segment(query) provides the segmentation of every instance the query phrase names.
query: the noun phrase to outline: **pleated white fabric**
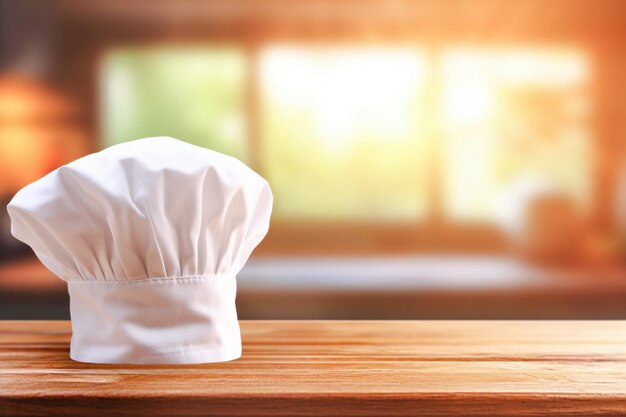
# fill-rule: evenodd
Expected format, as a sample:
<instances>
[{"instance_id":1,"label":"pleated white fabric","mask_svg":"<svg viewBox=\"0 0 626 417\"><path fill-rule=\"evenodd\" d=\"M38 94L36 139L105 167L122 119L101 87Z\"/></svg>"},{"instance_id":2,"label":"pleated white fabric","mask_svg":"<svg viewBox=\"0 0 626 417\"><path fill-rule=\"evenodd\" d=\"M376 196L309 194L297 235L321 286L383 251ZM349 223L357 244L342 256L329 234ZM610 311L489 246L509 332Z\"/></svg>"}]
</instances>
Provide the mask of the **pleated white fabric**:
<instances>
[{"instance_id":1,"label":"pleated white fabric","mask_svg":"<svg viewBox=\"0 0 626 417\"><path fill-rule=\"evenodd\" d=\"M236 275L268 231L273 197L267 182L237 159L166 137L138 140L114 146L79 159L54 171L19 191L8 206L14 236L31 246L44 265L68 283L73 334L70 355L77 361L99 363L204 363L237 359L241 354L241 340L235 305Z\"/></svg>"}]
</instances>

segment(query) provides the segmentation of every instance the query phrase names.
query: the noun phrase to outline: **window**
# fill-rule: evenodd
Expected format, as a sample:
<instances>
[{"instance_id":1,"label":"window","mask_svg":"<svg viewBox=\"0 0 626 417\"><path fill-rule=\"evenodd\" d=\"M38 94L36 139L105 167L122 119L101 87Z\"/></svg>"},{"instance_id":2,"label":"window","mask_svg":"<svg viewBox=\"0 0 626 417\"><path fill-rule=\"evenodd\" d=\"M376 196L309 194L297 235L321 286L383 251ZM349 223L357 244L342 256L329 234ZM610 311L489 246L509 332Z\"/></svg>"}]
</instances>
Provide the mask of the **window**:
<instances>
[{"instance_id":1,"label":"window","mask_svg":"<svg viewBox=\"0 0 626 417\"><path fill-rule=\"evenodd\" d=\"M270 48L261 53L261 143L263 167L275 193L275 216L286 219L415 220L424 217L428 209L426 190L426 161L428 157L425 146L423 99L425 66L422 54L412 49L356 49Z\"/></svg>"},{"instance_id":2,"label":"window","mask_svg":"<svg viewBox=\"0 0 626 417\"><path fill-rule=\"evenodd\" d=\"M497 217L505 200L518 189L535 186L549 187L570 196L583 208L588 203L591 175L591 150L588 93L586 89L588 78L587 61L583 55L569 52L532 50L477 51L473 49L447 51L443 57L442 70L443 74L441 106L443 138L443 184L445 216L453 221L490 221Z\"/></svg>"},{"instance_id":3,"label":"window","mask_svg":"<svg viewBox=\"0 0 626 417\"><path fill-rule=\"evenodd\" d=\"M105 146L143 137L158 136L170 136L247 160L247 138L245 112L246 56L236 48L168 47L154 48L130 48L111 51L105 56L101 70L102 94L101 109L103 142Z\"/></svg>"},{"instance_id":4,"label":"window","mask_svg":"<svg viewBox=\"0 0 626 417\"><path fill-rule=\"evenodd\" d=\"M552 188L568 196L583 209L590 204L592 173L592 135L590 119L589 59L583 51L536 48L457 48L451 45L437 50L410 46L296 46L264 45L251 53L235 47L188 47L126 48L108 52L102 66L102 125L105 145L146 136L169 135L237 157L254 165L270 182L275 195L274 224L305 224L327 224L335 230L341 224L381 225L407 231L403 225L427 225L432 236L445 229L445 235L455 240L454 230L481 227L496 229L502 208L516 190L535 184Z\"/></svg>"}]
</instances>

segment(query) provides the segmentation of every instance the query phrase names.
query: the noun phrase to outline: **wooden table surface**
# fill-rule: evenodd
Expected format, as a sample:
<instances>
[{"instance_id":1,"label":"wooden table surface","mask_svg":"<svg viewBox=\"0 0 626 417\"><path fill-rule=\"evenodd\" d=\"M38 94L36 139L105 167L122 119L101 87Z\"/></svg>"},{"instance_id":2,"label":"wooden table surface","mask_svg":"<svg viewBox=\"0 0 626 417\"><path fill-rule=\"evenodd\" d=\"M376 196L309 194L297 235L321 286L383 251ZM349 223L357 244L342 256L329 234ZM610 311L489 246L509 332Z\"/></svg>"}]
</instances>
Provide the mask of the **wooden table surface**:
<instances>
[{"instance_id":1,"label":"wooden table surface","mask_svg":"<svg viewBox=\"0 0 626 417\"><path fill-rule=\"evenodd\" d=\"M25 322L0 322L0 415L36 415L125 416L260 415L307 416L311 415L394 416L414 415L443 416L469 415L474 416L602 415L626 415L626 321L241 321L244 351L242 359L227 363L179 366L122 366L81 364L68 359L70 326L68 322Z\"/></svg>"}]
</instances>

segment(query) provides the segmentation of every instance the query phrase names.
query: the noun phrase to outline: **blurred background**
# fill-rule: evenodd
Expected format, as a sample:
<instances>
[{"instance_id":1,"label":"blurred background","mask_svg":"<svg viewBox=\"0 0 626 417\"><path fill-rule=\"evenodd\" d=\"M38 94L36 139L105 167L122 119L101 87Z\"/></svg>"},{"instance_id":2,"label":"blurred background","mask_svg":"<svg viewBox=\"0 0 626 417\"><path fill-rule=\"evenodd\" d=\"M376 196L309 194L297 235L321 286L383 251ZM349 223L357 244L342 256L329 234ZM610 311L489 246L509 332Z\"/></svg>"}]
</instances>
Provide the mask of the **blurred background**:
<instances>
[{"instance_id":1,"label":"blurred background","mask_svg":"<svg viewBox=\"0 0 626 417\"><path fill-rule=\"evenodd\" d=\"M340 0L216 0L158 1L0 0L0 319L56 319L69 317L66 285L41 266L28 247L12 238L5 207L17 190L54 169L85 154L140 137L167 135L238 157L269 180L276 198L270 233L239 276L238 308L241 318L407 319L626 318L626 2L619 0L512 0Z\"/></svg>"}]
</instances>

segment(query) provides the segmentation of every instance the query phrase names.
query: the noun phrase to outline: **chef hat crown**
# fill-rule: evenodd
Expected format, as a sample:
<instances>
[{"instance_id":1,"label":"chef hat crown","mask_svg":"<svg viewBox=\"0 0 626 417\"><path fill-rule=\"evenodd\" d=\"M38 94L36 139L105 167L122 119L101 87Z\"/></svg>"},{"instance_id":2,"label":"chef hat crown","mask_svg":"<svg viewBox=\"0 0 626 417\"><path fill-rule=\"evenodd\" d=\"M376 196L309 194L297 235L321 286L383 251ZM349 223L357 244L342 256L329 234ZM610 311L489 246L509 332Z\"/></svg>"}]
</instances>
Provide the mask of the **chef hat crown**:
<instances>
[{"instance_id":1,"label":"chef hat crown","mask_svg":"<svg viewBox=\"0 0 626 417\"><path fill-rule=\"evenodd\" d=\"M68 283L73 333L70 354L74 360L101 363L198 363L230 360L241 356L241 341L235 305L236 275L268 231L273 196L266 181L237 159L170 138L159 137L138 140L114 146L79 159L54 171L18 192L8 206L14 236L30 245L43 264Z\"/></svg>"}]
</instances>

